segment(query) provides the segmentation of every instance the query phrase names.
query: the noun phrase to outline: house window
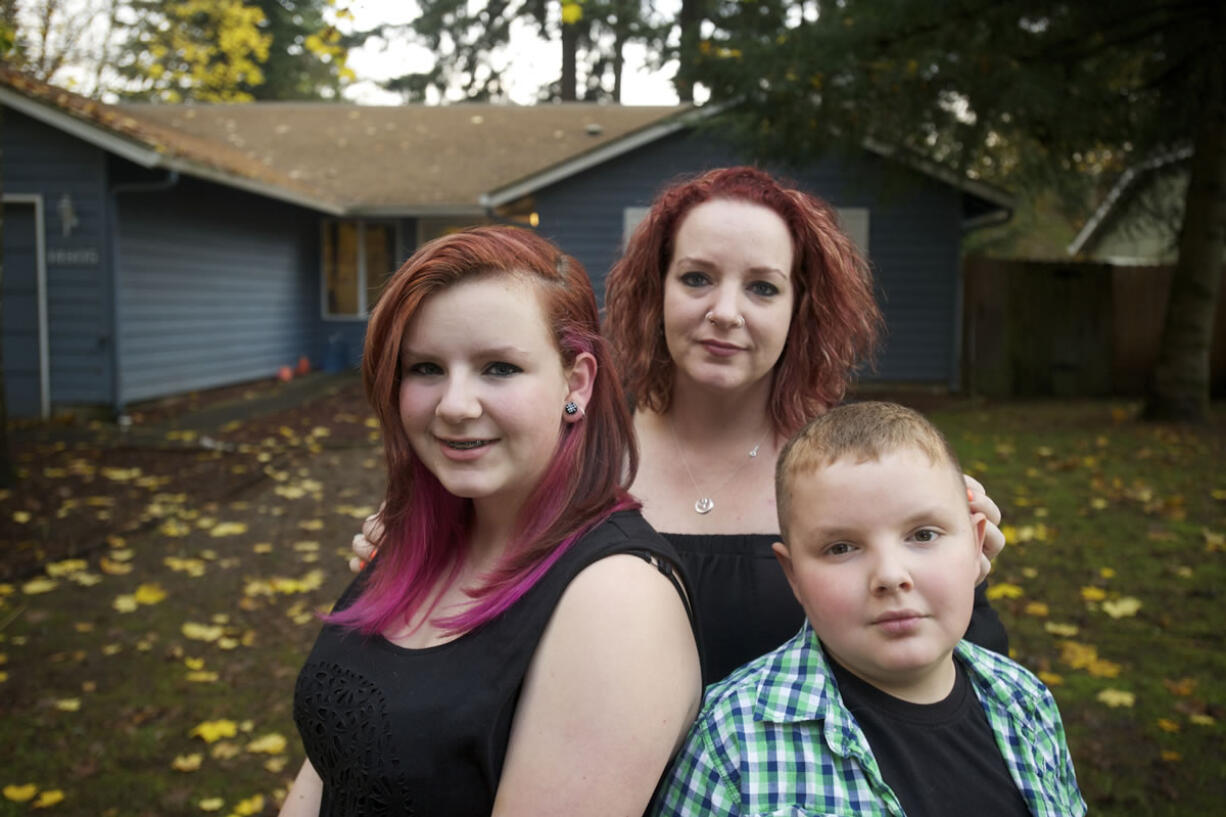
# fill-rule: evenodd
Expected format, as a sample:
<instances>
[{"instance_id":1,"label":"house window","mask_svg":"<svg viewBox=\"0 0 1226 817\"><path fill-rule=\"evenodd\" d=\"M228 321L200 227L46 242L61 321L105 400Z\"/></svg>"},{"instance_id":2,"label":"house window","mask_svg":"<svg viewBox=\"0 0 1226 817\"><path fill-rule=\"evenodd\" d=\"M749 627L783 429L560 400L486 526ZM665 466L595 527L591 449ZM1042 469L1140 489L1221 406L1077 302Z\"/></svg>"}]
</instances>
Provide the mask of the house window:
<instances>
[{"instance_id":1,"label":"house window","mask_svg":"<svg viewBox=\"0 0 1226 817\"><path fill-rule=\"evenodd\" d=\"M396 225L392 222L348 220L344 221L324 221L322 229L322 251L324 302L324 314L328 317L366 317L387 280L396 268Z\"/></svg>"},{"instance_id":2,"label":"house window","mask_svg":"<svg viewBox=\"0 0 1226 817\"><path fill-rule=\"evenodd\" d=\"M634 231L637 227L650 211L650 207L625 207L623 213L623 224L622 247L624 252Z\"/></svg>"},{"instance_id":3,"label":"house window","mask_svg":"<svg viewBox=\"0 0 1226 817\"><path fill-rule=\"evenodd\" d=\"M841 227L851 238L866 259L869 251L869 238L870 212L868 208L837 208L836 213ZM623 211L623 225L622 248L625 249L633 232L650 211L649 207L626 207Z\"/></svg>"},{"instance_id":4,"label":"house window","mask_svg":"<svg viewBox=\"0 0 1226 817\"><path fill-rule=\"evenodd\" d=\"M870 214L869 208L838 208L836 212L841 227L852 239L866 260L869 256Z\"/></svg>"}]
</instances>

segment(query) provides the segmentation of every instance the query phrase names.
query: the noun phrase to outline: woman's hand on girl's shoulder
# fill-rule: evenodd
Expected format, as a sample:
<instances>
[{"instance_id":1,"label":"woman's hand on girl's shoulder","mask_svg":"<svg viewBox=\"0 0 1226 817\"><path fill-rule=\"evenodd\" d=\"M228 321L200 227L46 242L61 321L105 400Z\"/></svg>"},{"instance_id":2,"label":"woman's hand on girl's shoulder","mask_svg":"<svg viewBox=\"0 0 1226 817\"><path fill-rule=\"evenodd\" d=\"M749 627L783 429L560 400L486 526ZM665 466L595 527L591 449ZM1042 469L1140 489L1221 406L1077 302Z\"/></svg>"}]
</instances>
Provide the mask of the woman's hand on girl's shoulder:
<instances>
[{"instance_id":1,"label":"woman's hand on girl's shoulder","mask_svg":"<svg viewBox=\"0 0 1226 817\"><path fill-rule=\"evenodd\" d=\"M349 567L354 574L359 573L374 556L377 551L378 544L382 541L384 530L381 518L383 504L377 512L366 517L362 525L361 532L353 536L351 547L355 555L349 560Z\"/></svg>"},{"instance_id":2,"label":"woman's hand on girl's shoulder","mask_svg":"<svg viewBox=\"0 0 1226 817\"><path fill-rule=\"evenodd\" d=\"M555 815L578 817L617 815L636 817L645 811L655 787L696 714L701 699L701 676L697 651L685 608L675 587L655 566L637 557L623 554L599 560L578 575L563 594L533 658L516 714L494 810L496 817Z\"/></svg>"}]
</instances>

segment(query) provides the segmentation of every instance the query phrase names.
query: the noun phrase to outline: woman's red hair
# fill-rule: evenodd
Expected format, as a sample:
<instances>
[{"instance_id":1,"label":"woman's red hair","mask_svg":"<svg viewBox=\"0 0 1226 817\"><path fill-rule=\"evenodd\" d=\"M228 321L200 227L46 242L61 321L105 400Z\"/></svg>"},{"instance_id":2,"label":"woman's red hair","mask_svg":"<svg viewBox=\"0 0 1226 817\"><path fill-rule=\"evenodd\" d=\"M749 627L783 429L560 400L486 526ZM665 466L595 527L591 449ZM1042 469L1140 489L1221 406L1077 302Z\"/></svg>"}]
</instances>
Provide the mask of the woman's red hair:
<instances>
[{"instance_id":1,"label":"woman's red hair","mask_svg":"<svg viewBox=\"0 0 1226 817\"><path fill-rule=\"evenodd\" d=\"M451 633L471 630L494 618L524 594L572 542L616 510L637 506L626 491L638 467L631 420L606 341L600 335L596 298L581 264L532 231L499 226L476 228L439 238L421 247L388 282L369 320L362 369L367 396L382 425L388 477L380 556L362 594L353 605L327 619L372 634L404 623L420 612L438 583L454 580L466 548L472 516L472 501L452 496L414 454L399 417L400 351L404 334L428 297L459 282L481 276L510 275L532 283L564 366L569 367L582 352L594 356L598 369L584 419L569 424L563 420L563 405L558 406L559 441L551 464L520 512L517 529L499 564L467 593L477 600L466 612L436 622Z\"/></svg>"},{"instance_id":2,"label":"woman's red hair","mask_svg":"<svg viewBox=\"0 0 1226 817\"><path fill-rule=\"evenodd\" d=\"M834 211L822 200L783 184L767 173L752 167L721 168L672 184L657 196L647 216L636 229L621 260L612 269L606 283L606 336L610 341L627 392L633 396L637 406L662 413L669 409L676 368L667 349L663 328L663 282L672 258L674 238L682 220L694 206L716 199L743 201L763 206L777 213L786 224L793 242L793 281L797 292L788 337L774 372L768 410L777 433L788 435L843 398L854 366L872 355L883 321L874 297L869 266L848 235L840 228Z\"/></svg>"}]
</instances>

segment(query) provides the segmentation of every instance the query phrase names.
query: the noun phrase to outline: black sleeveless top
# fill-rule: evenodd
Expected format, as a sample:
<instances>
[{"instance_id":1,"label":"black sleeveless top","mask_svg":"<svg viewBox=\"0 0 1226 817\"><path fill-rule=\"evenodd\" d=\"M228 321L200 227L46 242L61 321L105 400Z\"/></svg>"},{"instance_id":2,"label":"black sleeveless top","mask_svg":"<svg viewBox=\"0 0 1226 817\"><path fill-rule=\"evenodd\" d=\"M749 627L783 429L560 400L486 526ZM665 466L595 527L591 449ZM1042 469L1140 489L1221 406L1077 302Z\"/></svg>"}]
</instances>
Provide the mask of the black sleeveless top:
<instances>
[{"instance_id":1,"label":"black sleeveless top","mask_svg":"<svg viewBox=\"0 0 1226 817\"><path fill-rule=\"evenodd\" d=\"M665 537L677 551L693 589L704 685L720 680L734 669L754 658L771 651L796 634L804 619L804 611L796 600L770 547L779 537L774 534L744 534L722 535L665 533ZM1003 655L1008 655L1008 634L985 596L987 585L985 581L977 587L973 613L965 638Z\"/></svg>"},{"instance_id":2,"label":"black sleeveless top","mask_svg":"<svg viewBox=\"0 0 1226 817\"><path fill-rule=\"evenodd\" d=\"M309 760L324 782L320 817L368 815L487 817L492 809L524 678L541 636L568 584L587 566L607 556L629 552L653 560L677 585L678 556L635 510L615 514L571 546L525 595L493 621L452 641L425 649L402 649L380 636L366 637L354 631L326 624L298 678L294 698L294 716ZM338 607L352 603L360 589L361 576L343 595Z\"/></svg>"}]
</instances>

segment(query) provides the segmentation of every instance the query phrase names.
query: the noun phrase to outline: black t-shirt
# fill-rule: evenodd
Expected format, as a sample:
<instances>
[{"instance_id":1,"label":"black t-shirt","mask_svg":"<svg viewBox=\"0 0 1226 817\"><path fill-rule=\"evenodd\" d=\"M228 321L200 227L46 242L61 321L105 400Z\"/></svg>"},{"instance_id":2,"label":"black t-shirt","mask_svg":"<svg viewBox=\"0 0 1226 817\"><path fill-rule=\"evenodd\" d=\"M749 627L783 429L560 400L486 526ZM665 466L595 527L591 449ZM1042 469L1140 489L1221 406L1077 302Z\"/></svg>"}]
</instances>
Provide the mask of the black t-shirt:
<instances>
[{"instance_id":1,"label":"black t-shirt","mask_svg":"<svg viewBox=\"0 0 1226 817\"><path fill-rule=\"evenodd\" d=\"M981 704L960 661L955 660L956 682L948 698L933 704L916 704L898 699L865 682L827 656L845 705L864 732L886 784L893 790L908 817L1026 817L1031 814L1008 769Z\"/></svg>"},{"instance_id":2,"label":"black t-shirt","mask_svg":"<svg viewBox=\"0 0 1226 817\"><path fill-rule=\"evenodd\" d=\"M704 680L705 685L720 680L739 666L774 649L796 634L804 620L803 609L796 600L771 549L778 536L771 534L706 535L664 533L677 552L693 587ZM987 581L977 586L972 617L965 637L972 642L1003 655L1008 655L1008 638L1004 626L986 598Z\"/></svg>"},{"instance_id":3,"label":"black t-shirt","mask_svg":"<svg viewBox=\"0 0 1226 817\"><path fill-rule=\"evenodd\" d=\"M660 565L678 565L674 550L635 512L619 512L571 546L530 590L493 621L448 643L421 649L403 649L384 639L329 625L323 628L297 681L293 713L308 757L324 783L320 817L353 817L365 815L488 817L492 809L524 678L541 636L563 592L575 576L594 561L619 553L651 554ZM338 603L342 608L354 600L364 577L360 575Z\"/></svg>"}]
</instances>

